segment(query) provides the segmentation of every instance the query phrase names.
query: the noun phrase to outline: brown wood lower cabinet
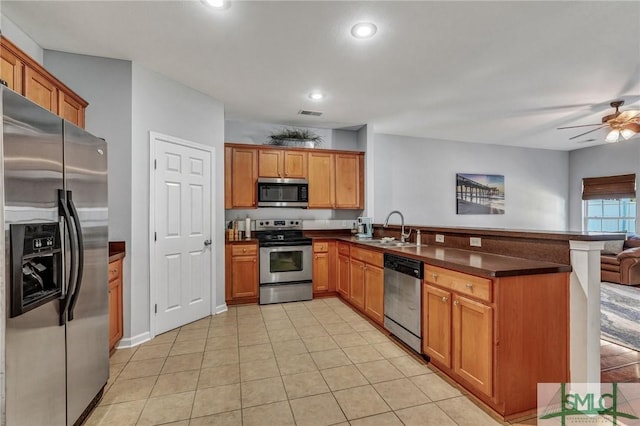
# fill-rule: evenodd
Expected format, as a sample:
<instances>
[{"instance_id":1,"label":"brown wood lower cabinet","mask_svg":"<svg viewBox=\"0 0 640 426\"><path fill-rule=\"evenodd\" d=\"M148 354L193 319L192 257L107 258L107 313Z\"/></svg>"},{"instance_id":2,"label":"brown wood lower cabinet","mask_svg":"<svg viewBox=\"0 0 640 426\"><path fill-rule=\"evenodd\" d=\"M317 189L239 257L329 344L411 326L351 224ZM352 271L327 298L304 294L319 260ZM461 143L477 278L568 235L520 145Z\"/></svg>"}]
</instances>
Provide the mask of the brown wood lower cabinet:
<instances>
[{"instance_id":1,"label":"brown wood lower cabinet","mask_svg":"<svg viewBox=\"0 0 640 426\"><path fill-rule=\"evenodd\" d=\"M430 356L432 364L447 374L506 419L535 413L537 383L552 382L567 382L569 378L569 273L559 273L496 278L491 279L469 275L425 264L423 291L423 352Z\"/></svg>"},{"instance_id":2,"label":"brown wood lower cabinet","mask_svg":"<svg viewBox=\"0 0 640 426\"><path fill-rule=\"evenodd\" d=\"M109 344L110 352L114 351L117 344L123 335L123 319L122 296L122 265L123 259L121 258L109 263L108 270L108 274L109 280L108 284L109 314Z\"/></svg>"},{"instance_id":3,"label":"brown wood lower cabinet","mask_svg":"<svg viewBox=\"0 0 640 426\"><path fill-rule=\"evenodd\" d=\"M338 255L337 270L338 268L337 277L337 291L339 295L346 299L349 299L350 275L350 261L349 257L341 254Z\"/></svg>"},{"instance_id":4,"label":"brown wood lower cabinet","mask_svg":"<svg viewBox=\"0 0 640 426\"><path fill-rule=\"evenodd\" d=\"M227 243L226 248L226 298L227 304L250 303L254 303L258 301L259 282L258 249L257 242L243 242L241 243Z\"/></svg>"},{"instance_id":5,"label":"brown wood lower cabinet","mask_svg":"<svg viewBox=\"0 0 640 426\"><path fill-rule=\"evenodd\" d=\"M368 250L361 247L338 241L337 246L338 257L337 266L337 293L366 315L373 320L382 325L384 320L384 284L383 253L376 250Z\"/></svg>"},{"instance_id":6,"label":"brown wood lower cabinet","mask_svg":"<svg viewBox=\"0 0 640 426\"><path fill-rule=\"evenodd\" d=\"M313 275L312 279L313 283L313 292L314 296L318 296L335 294L336 280L336 242L332 240L314 240L313 245Z\"/></svg>"}]
</instances>

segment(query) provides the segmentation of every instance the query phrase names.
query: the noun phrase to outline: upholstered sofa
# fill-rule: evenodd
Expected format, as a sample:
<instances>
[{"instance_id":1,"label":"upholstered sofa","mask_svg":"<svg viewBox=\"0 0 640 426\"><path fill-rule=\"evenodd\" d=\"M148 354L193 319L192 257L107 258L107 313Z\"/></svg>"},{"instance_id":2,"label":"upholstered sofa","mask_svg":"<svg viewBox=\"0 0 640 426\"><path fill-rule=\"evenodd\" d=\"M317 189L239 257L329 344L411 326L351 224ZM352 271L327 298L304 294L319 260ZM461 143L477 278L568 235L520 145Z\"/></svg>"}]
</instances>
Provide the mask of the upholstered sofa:
<instances>
[{"instance_id":1,"label":"upholstered sofa","mask_svg":"<svg viewBox=\"0 0 640 426\"><path fill-rule=\"evenodd\" d=\"M640 235L632 235L623 241L611 241L605 243L605 248L601 253L601 280L604 281L628 285L640 285Z\"/></svg>"}]
</instances>

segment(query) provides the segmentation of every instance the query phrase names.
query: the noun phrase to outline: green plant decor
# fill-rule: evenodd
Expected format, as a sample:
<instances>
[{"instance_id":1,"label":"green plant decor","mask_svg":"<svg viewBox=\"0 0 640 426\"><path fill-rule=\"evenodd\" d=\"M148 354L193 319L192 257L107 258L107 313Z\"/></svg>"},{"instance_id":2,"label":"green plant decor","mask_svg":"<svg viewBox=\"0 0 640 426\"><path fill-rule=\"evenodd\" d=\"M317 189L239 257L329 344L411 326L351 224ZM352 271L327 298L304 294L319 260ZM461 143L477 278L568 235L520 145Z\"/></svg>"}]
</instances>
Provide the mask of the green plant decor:
<instances>
[{"instance_id":1,"label":"green plant decor","mask_svg":"<svg viewBox=\"0 0 640 426\"><path fill-rule=\"evenodd\" d=\"M274 145L291 145L295 146L300 145L310 145L315 147L322 142L322 138L311 131L307 129L291 128L283 128L283 129L270 135L270 141L267 143Z\"/></svg>"}]
</instances>

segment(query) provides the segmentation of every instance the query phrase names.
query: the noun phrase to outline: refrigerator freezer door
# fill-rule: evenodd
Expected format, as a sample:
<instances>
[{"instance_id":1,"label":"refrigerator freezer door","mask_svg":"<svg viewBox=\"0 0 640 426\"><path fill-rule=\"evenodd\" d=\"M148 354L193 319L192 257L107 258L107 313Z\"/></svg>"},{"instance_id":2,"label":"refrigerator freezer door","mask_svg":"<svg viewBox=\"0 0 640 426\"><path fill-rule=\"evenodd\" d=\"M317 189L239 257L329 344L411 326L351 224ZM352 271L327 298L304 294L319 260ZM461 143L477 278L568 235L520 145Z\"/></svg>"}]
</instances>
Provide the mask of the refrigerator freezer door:
<instances>
[{"instance_id":1,"label":"refrigerator freezer door","mask_svg":"<svg viewBox=\"0 0 640 426\"><path fill-rule=\"evenodd\" d=\"M8 89L2 87L4 178L5 202L5 241L10 242L9 224L43 222L59 223L57 190L63 188L63 165L62 120ZM59 300L53 300L22 315L10 319L7 311L5 351L6 361L6 425L65 425L65 327L59 325ZM11 284L11 248L6 244L5 282Z\"/></svg>"},{"instance_id":2,"label":"refrigerator freezer door","mask_svg":"<svg viewBox=\"0 0 640 426\"><path fill-rule=\"evenodd\" d=\"M75 305L72 298L73 311L72 320L67 321L67 421L69 425L74 424L107 382L109 371L108 265L107 161L107 147L104 141L65 121L64 125L66 190L70 197L70 210L75 209L79 217L84 249L84 262L81 275L77 277L76 284Z\"/></svg>"}]
</instances>

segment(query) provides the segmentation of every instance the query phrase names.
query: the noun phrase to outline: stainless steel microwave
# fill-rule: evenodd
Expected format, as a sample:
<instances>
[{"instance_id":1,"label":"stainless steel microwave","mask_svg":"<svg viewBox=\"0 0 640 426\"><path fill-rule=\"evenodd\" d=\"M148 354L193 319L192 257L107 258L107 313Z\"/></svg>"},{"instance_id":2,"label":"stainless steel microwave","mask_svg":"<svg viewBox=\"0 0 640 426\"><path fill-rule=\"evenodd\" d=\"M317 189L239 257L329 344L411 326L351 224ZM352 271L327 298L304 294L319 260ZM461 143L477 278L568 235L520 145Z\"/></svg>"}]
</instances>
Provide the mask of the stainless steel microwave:
<instances>
[{"instance_id":1,"label":"stainless steel microwave","mask_svg":"<svg viewBox=\"0 0 640 426\"><path fill-rule=\"evenodd\" d=\"M308 181L304 179L274 178L259 178L257 185L258 207L287 207L308 208Z\"/></svg>"}]
</instances>

